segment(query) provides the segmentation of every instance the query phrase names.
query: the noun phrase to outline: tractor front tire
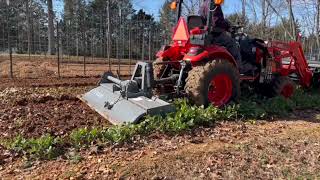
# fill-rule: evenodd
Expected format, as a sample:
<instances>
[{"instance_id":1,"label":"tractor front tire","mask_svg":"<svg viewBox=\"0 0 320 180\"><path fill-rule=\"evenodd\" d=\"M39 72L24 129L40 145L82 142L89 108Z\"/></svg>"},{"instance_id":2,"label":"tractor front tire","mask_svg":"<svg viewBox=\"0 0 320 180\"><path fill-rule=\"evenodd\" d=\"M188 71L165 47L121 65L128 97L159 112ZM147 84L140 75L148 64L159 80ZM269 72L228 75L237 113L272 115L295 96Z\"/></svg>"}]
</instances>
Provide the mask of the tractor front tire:
<instances>
[{"instance_id":1,"label":"tractor front tire","mask_svg":"<svg viewBox=\"0 0 320 180\"><path fill-rule=\"evenodd\" d=\"M239 73L236 67L228 61L223 59L218 60L214 60L206 63L206 64L193 67L191 71L189 71L188 77L186 81L185 89L186 93L190 99L195 105L207 107L211 104L218 107L221 107L233 101L237 101L240 96L240 84Z\"/></svg>"},{"instance_id":2,"label":"tractor front tire","mask_svg":"<svg viewBox=\"0 0 320 180\"><path fill-rule=\"evenodd\" d=\"M281 96L285 97L286 98L291 98L294 94L296 87L295 83L289 77L281 76L275 79L272 85L272 97Z\"/></svg>"}]
</instances>

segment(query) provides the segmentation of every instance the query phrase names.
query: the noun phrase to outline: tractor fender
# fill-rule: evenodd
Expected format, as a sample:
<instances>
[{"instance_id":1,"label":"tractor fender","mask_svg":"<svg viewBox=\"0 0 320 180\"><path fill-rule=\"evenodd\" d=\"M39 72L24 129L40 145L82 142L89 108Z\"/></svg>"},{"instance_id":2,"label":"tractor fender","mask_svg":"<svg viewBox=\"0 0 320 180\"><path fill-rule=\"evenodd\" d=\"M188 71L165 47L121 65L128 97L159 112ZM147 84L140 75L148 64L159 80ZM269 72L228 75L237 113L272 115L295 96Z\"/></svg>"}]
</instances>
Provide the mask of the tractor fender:
<instances>
[{"instance_id":1,"label":"tractor fender","mask_svg":"<svg viewBox=\"0 0 320 180\"><path fill-rule=\"evenodd\" d=\"M195 47L191 47L188 53L184 56L184 60L190 62L191 62L192 65L195 66L200 63L210 61L216 59L223 59L228 61L232 64L237 68L238 68L238 66L235 59L234 58L229 52L226 48L220 46L214 45L212 46L206 47L202 49L203 48Z\"/></svg>"},{"instance_id":2,"label":"tractor fender","mask_svg":"<svg viewBox=\"0 0 320 180\"><path fill-rule=\"evenodd\" d=\"M217 59L222 59L227 60L237 68L238 68L238 65L236 61L229 51L225 48L220 46L214 45L215 46L208 47L205 49L209 52L209 56L210 60Z\"/></svg>"}]
</instances>

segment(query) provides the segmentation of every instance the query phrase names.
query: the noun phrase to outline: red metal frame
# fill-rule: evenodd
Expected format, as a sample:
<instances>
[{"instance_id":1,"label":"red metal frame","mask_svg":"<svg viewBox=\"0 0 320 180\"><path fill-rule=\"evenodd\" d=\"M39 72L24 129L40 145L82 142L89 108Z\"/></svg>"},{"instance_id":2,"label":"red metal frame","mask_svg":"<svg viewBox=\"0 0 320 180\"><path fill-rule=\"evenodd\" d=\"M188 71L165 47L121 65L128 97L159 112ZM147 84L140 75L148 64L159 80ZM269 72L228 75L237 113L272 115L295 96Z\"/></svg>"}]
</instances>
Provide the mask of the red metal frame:
<instances>
[{"instance_id":1,"label":"red metal frame","mask_svg":"<svg viewBox=\"0 0 320 180\"><path fill-rule=\"evenodd\" d=\"M199 62L217 59L224 59L230 61L236 67L238 66L235 60L231 54L223 47L215 45L206 46L196 45L192 45L190 42L190 35L199 34L203 34L207 32L208 28L206 27L203 29L196 28L189 31L187 27L187 24L184 18L180 18L178 24L175 28L172 36L173 40L170 47L165 50L161 49L157 54L157 58L166 58L171 60L169 61L177 61L184 60L190 62L194 66L198 65ZM203 52L196 54L191 53L192 55L188 52L192 51L192 48L198 48L203 49ZM180 68L180 66L176 64L176 68Z\"/></svg>"},{"instance_id":2,"label":"red metal frame","mask_svg":"<svg viewBox=\"0 0 320 180\"><path fill-rule=\"evenodd\" d=\"M313 74L313 72L309 69L307 61L304 55L304 54L301 43L297 41L294 41L286 43L286 42L273 41L269 43L268 48L271 55L272 55L274 59L279 65L275 71L280 73L283 76L288 76L291 74L295 73L299 75L300 79L300 83L302 86L307 88L311 86ZM290 61L289 65L287 65L283 64L283 59L287 59L285 58L290 59Z\"/></svg>"}]
</instances>

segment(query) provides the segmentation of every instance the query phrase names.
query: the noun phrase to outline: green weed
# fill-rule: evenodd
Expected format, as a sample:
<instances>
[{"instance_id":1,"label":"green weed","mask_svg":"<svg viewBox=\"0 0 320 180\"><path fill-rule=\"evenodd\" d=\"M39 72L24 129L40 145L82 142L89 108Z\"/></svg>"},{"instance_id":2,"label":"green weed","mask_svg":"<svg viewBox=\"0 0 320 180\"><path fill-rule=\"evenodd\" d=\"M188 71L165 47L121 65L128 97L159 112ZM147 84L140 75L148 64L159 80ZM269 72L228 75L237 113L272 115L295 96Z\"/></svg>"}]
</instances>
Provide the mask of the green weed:
<instances>
[{"instance_id":1,"label":"green weed","mask_svg":"<svg viewBox=\"0 0 320 180\"><path fill-rule=\"evenodd\" d=\"M292 96L292 101L295 102L295 105L297 109L310 109L320 107L320 96L319 92L313 91L312 91L309 93L305 93L305 92L301 90L297 90L297 91L293 97Z\"/></svg>"},{"instance_id":2,"label":"green weed","mask_svg":"<svg viewBox=\"0 0 320 180\"><path fill-rule=\"evenodd\" d=\"M86 146L91 145L91 144L96 142L99 137L101 137L101 130L99 129L94 128L90 130L86 128L82 128L80 129L74 130L70 135L69 137L71 142L75 147L79 148L83 146Z\"/></svg>"},{"instance_id":3,"label":"green weed","mask_svg":"<svg viewBox=\"0 0 320 180\"><path fill-rule=\"evenodd\" d=\"M35 138L28 139L24 138L21 136L19 136L14 139L10 142L7 142L6 144L8 148L25 155L30 158L51 159L53 159L61 154L61 148L59 148L59 146L62 142L60 138L56 138L49 135L46 135L39 138L33 139Z\"/></svg>"}]
</instances>

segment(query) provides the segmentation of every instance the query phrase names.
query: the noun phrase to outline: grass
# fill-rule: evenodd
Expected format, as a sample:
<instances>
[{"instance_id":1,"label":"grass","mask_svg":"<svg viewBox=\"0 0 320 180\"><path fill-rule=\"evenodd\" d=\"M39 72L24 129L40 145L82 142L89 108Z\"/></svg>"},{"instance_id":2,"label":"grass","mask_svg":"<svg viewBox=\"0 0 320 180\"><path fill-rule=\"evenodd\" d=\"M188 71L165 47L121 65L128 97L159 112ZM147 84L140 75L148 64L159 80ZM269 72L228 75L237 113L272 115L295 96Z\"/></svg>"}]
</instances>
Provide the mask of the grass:
<instances>
[{"instance_id":1,"label":"grass","mask_svg":"<svg viewBox=\"0 0 320 180\"><path fill-rule=\"evenodd\" d=\"M256 119L265 119L274 116L285 116L296 109L311 109L320 107L320 95L311 92L307 93L299 90L292 99L286 99L282 97L278 97L270 99L256 98L246 99L237 104L230 105L222 109L211 107L207 108L192 106L185 100L179 100L175 102L177 110L175 113L171 113L164 117L158 116L146 117L144 121L139 124L127 124L119 126L114 126L106 128L87 128L77 129L67 136L63 138L46 135L44 137L27 139L20 136L10 140L7 140L2 144L6 147L25 156L30 159L53 159L65 153L69 147L74 149L87 148L94 144L102 144L102 145L127 142L137 135L141 135L146 136L155 132L159 132L173 135L182 133L200 126L210 126L214 125L216 121L227 120L247 120L254 123Z\"/></svg>"}]
</instances>

